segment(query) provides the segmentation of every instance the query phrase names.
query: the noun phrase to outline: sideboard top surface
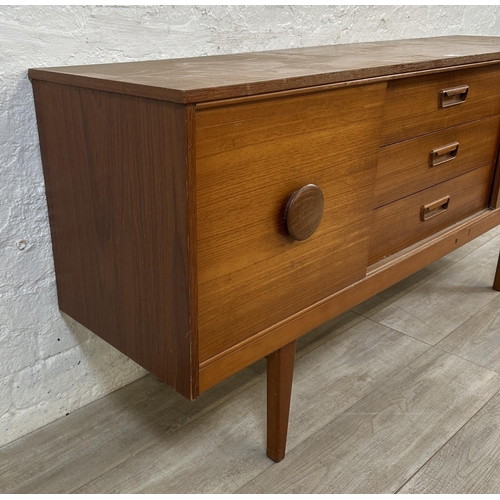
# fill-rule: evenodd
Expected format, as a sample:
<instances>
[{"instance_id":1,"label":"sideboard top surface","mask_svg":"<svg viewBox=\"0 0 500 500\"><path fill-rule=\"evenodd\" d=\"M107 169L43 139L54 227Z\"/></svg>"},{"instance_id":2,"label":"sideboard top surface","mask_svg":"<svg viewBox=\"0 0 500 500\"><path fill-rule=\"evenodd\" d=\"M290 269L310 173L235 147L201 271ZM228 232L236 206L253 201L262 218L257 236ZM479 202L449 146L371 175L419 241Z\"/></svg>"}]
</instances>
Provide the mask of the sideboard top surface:
<instances>
[{"instance_id":1,"label":"sideboard top surface","mask_svg":"<svg viewBox=\"0 0 500 500\"><path fill-rule=\"evenodd\" d=\"M190 58L47 68L29 69L30 78L181 103L197 103L344 82L348 81L443 68L460 65L500 60L500 37L464 36L441 37L310 47L262 52L209 56Z\"/></svg>"}]
</instances>

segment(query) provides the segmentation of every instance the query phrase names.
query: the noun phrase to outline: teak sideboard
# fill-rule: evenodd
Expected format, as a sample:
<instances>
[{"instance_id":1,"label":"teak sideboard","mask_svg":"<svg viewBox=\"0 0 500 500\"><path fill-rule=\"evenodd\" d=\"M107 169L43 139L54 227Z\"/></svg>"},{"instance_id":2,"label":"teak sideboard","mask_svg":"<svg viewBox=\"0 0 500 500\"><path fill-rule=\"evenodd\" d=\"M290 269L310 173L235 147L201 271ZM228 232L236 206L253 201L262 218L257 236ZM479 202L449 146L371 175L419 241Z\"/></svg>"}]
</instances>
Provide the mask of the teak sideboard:
<instances>
[{"instance_id":1,"label":"teak sideboard","mask_svg":"<svg viewBox=\"0 0 500 500\"><path fill-rule=\"evenodd\" d=\"M195 399L199 394L257 360L268 356L268 456L276 462L284 458L296 338L500 224L498 154L500 123L500 38L456 36L422 39L340 45L208 57L53 68L31 69L51 228L60 309L147 369L187 398ZM493 288L500 289L499 271Z\"/></svg>"}]
</instances>

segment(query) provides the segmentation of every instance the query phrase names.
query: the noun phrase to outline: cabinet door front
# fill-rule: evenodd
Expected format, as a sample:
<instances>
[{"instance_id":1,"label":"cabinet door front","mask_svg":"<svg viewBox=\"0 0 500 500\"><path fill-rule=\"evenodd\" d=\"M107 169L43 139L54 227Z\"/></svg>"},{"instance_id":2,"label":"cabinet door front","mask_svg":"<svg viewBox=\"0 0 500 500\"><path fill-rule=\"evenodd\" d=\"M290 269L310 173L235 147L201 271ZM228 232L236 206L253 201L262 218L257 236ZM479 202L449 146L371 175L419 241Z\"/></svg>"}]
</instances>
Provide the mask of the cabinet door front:
<instances>
[{"instance_id":1,"label":"cabinet door front","mask_svg":"<svg viewBox=\"0 0 500 500\"><path fill-rule=\"evenodd\" d=\"M300 95L202 108L196 111L196 173L199 339L200 361L205 361L297 313L365 276L368 256L369 230L384 99L386 84L381 83Z\"/></svg>"}]
</instances>

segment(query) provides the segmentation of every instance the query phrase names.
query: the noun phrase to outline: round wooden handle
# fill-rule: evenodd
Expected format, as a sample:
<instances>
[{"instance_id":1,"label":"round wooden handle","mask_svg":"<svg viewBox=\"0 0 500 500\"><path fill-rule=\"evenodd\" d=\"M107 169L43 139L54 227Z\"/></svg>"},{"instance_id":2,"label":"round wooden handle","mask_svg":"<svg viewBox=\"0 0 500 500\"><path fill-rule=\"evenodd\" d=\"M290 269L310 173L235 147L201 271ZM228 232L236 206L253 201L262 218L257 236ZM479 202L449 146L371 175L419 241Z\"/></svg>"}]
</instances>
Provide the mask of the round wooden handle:
<instances>
[{"instance_id":1,"label":"round wooden handle","mask_svg":"<svg viewBox=\"0 0 500 500\"><path fill-rule=\"evenodd\" d=\"M310 237L317 229L322 219L324 207L324 198L321 190L316 184L308 184L297 191L292 195L287 204L285 211L285 224L288 232L293 239L301 241Z\"/></svg>"}]
</instances>

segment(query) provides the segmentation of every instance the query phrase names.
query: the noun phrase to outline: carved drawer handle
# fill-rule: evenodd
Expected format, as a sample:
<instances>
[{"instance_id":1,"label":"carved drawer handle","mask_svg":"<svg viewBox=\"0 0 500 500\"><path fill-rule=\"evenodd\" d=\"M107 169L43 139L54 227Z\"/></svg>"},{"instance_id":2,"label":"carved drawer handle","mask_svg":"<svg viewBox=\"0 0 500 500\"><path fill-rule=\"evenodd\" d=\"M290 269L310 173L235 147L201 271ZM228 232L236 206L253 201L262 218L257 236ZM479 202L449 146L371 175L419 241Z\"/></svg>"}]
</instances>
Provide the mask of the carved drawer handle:
<instances>
[{"instance_id":1,"label":"carved drawer handle","mask_svg":"<svg viewBox=\"0 0 500 500\"><path fill-rule=\"evenodd\" d=\"M448 89L444 89L440 91L440 107L443 108L461 104L465 102L468 94L469 89L469 85L460 86Z\"/></svg>"},{"instance_id":2,"label":"carved drawer handle","mask_svg":"<svg viewBox=\"0 0 500 500\"><path fill-rule=\"evenodd\" d=\"M431 167L434 167L455 159L457 155L459 147L459 142L455 142L433 149L430 153L429 163Z\"/></svg>"},{"instance_id":3,"label":"carved drawer handle","mask_svg":"<svg viewBox=\"0 0 500 500\"><path fill-rule=\"evenodd\" d=\"M285 225L290 236L296 240L301 241L310 237L317 229L321 221L324 209L324 198L321 190L316 184L308 184L296 191L291 197L286 205L285 214Z\"/></svg>"},{"instance_id":4,"label":"carved drawer handle","mask_svg":"<svg viewBox=\"0 0 500 500\"><path fill-rule=\"evenodd\" d=\"M449 205L450 199L450 195L440 199L427 205L421 206L420 217L421 221L425 221L440 214L445 212Z\"/></svg>"}]
</instances>

